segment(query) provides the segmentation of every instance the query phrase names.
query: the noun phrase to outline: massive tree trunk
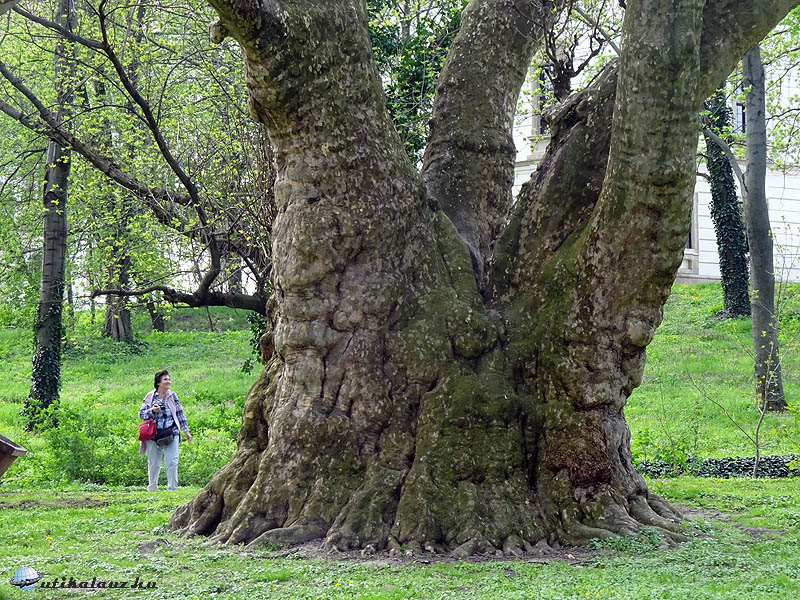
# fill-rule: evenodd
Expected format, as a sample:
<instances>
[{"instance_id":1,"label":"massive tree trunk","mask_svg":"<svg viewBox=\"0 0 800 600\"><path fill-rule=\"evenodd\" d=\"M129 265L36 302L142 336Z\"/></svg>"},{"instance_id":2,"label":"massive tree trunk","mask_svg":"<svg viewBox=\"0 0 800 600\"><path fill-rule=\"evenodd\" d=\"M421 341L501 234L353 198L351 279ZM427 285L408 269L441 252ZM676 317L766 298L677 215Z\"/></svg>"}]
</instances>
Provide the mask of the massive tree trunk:
<instances>
[{"instance_id":1,"label":"massive tree trunk","mask_svg":"<svg viewBox=\"0 0 800 600\"><path fill-rule=\"evenodd\" d=\"M747 139L746 202L747 234L751 260L752 297L751 305L757 405L762 409L771 410L781 410L787 407L783 389L779 355L778 332L778 316L775 311L775 273L773 253L773 240L766 194L767 140L765 114L765 76L760 55L760 49L757 45L745 54L743 62L744 74L743 82L746 92L746 133Z\"/></svg>"},{"instance_id":2,"label":"massive tree trunk","mask_svg":"<svg viewBox=\"0 0 800 600\"><path fill-rule=\"evenodd\" d=\"M30 392L23 410L26 420L26 428L30 430L43 420L41 411L57 402L59 398L62 325L62 306L65 284L67 229L67 202L68 180L71 164L71 151L57 142L51 141L48 146L43 199L43 245L42 272L39 301L34 329L34 349ZM54 62L54 84L58 102L57 118L60 124L68 118L74 83L70 79L70 59L68 55L69 43L61 41L57 44ZM63 27L71 31L75 17L72 3L68 0L61 0L57 7L56 21Z\"/></svg>"},{"instance_id":3,"label":"massive tree trunk","mask_svg":"<svg viewBox=\"0 0 800 600\"><path fill-rule=\"evenodd\" d=\"M711 136L705 135L707 154L707 160L712 198L710 210L716 236L723 294L723 313L726 319L750 315L749 276L746 232L740 204L737 195L733 169L723 150ZM730 127L730 110L727 105L723 91L717 91L704 105L709 112L710 130L718 136L725 136Z\"/></svg>"},{"instance_id":4,"label":"massive tree trunk","mask_svg":"<svg viewBox=\"0 0 800 600\"><path fill-rule=\"evenodd\" d=\"M275 354L248 394L236 454L196 498L178 509L170 521L172 529L226 543L299 543L319 538L335 549L401 547L467 554L480 551L524 552L537 543L574 543L653 526L669 539L684 540L678 513L649 490L632 465L623 405L642 375L645 345L651 340L680 261L689 226L699 107L750 46L795 2L776 2L728 20L731 2L630 0L625 21L625 44L621 60L551 117L553 141L535 177L521 194L505 227L501 216L510 208L509 112L521 87L523 68L538 37L536 27L560 3L472 0L441 79L422 179L409 163L385 111L367 34L363 3L356 0L251 2L247 0L212 0L222 20L212 27L212 40L231 34L244 47L251 111L269 130L278 161L277 216L273 230L274 294L268 308Z\"/></svg>"}]
</instances>

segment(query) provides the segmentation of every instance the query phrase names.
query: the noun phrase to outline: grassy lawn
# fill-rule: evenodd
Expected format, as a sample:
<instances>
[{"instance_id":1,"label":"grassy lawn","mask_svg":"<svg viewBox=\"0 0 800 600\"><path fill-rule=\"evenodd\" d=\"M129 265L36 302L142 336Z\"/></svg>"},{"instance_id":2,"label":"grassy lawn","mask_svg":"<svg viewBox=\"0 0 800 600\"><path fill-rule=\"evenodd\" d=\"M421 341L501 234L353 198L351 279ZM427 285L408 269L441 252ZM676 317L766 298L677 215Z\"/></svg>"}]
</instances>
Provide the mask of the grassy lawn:
<instances>
[{"instance_id":1,"label":"grassy lawn","mask_svg":"<svg viewBox=\"0 0 800 600\"><path fill-rule=\"evenodd\" d=\"M303 550L289 554L277 550L247 553L236 547L205 547L200 540L178 538L166 532L165 525L173 508L188 499L198 490L189 487L172 494L97 487L67 491L0 493L0 562L3 566L0 599L84 597L86 592L65 590L18 591L4 582L18 566L28 565L44 573L47 581L75 578L75 582L97 580L156 582L157 589L140 593L150 598L295 599L577 599L756 599L794 598L800 596L800 566L796 557L800 541L800 507L796 480L717 480L680 478L649 482L654 489L679 504L707 511L707 515L691 512L696 539L669 550L655 548L658 540L622 538L599 545L592 551L564 549L548 559L463 562L384 557L341 561L305 557ZM120 590L96 590L92 598L120 598Z\"/></svg>"},{"instance_id":2,"label":"grassy lawn","mask_svg":"<svg viewBox=\"0 0 800 600\"><path fill-rule=\"evenodd\" d=\"M360 557L343 562L322 558L310 547L291 552L277 548L247 554L239 547L203 546L203 540L177 538L165 530L173 508L191 498L233 451L244 397L255 376L240 369L251 353L248 326L243 315L211 310L217 332L208 331L206 311L175 312L168 333L152 333L139 321L140 342L130 348L98 338L82 315L71 332L63 366L61 429L35 435L25 432L20 412L30 381L30 331L23 329L0 329L0 431L30 450L0 480L0 599L85 597L86 592L57 589L18 590L6 583L18 566L28 565L44 573L47 581L59 579L156 582L157 588L137 593L147 598L302 599L668 599L800 598L800 479L771 480L678 478L649 481L652 490L689 509L685 514L696 539L666 550L654 534L595 543L590 550L562 549L551 556L534 559L460 562L434 557ZM722 307L720 285L676 286L666 307L664 322L650 346L643 384L631 397L626 409L635 460L753 455L752 444L711 399L723 405L742 428L752 432L758 417L751 395L750 321L720 321L715 315ZM180 490L174 493L145 493L146 468L135 438L137 408L152 384L153 372L168 367L196 440L181 447ZM795 348L800 332L800 302L788 294L783 315L783 374L788 400L797 405L800 359ZM797 454L800 431L795 413L767 415L763 428L763 454ZM120 598L120 590L95 590L92 598Z\"/></svg>"},{"instance_id":3,"label":"grassy lawn","mask_svg":"<svg viewBox=\"0 0 800 600\"><path fill-rule=\"evenodd\" d=\"M705 457L750 456L754 454L753 445L714 402L721 404L743 429L753 435L759 414L754 408L752 343L749 319L720 320L716 314L723 309L720 284L693 285L676 285L665 307L664 319L647 351L647 361L642 385L632 394L625 409L625 415L632 432L632 448L636 460L681 458L690 455ZM789 285L784 294L781 346L782 374L787 401L796 405L800 404L800 300L800 286ZM766 414L761 430L762 454L797 454L799 428L797 417L792 413Z\"/></svg>"}]
</instances>

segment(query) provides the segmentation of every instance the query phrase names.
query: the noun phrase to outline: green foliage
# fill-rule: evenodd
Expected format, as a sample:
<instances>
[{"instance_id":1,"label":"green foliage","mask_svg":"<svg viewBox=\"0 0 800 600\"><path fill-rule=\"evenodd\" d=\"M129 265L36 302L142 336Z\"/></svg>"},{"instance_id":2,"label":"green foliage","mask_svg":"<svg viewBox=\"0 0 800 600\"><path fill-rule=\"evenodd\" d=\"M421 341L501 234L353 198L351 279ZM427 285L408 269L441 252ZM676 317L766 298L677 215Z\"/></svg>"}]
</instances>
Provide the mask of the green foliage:
<instances>
[{"instance_id":1,"label":"green foliage","mask_svg":"<svg viewBox=\"0 0 800 600\"><path fill-rule=\"evenodd\" d=\"M421 161L427 137L427 125L430 115L438 77L450 46L460 26L461 11L466 4L466 0L435 0L427 2L415 0L403 4L386 0L368 0L367 5L370 18L369 29L378 68L383 82L387 108L393 120L411 161L416 164Z\"/></svg>"},{"instance_id":2,"label":"green foliage","mask_svg":"<svg viewBox=\"0 0 800 600\"><path fill-rule=\"evenodd\" d=\"M267 329L267 324L266 317L257 313L248 314L247 320L250 325L250 330L251 336L249 341L251 348L251 354L244 362L241 368L244 373L251 373L254 365L261 363L260 339Z\"/></svg>"},{"instance_id":3,"label":"green foliage","mask_svg":"<svg viewBox=\"0 0 800 600\"><path fill-rule=\"evenodd\" d=\"M611 536L604 539L593 539L587 544L587 548L591 550L611 550L622 553L640 553L654 550L661 545L663 538L661 534L656 530L651 528L642 528L636 535L620 536Z\"/></svg>"},{"instance_id":4,"label":"green foliage","mask_svg":"<svg viewBox=\"0 0 800 600\"><path fill-rule=\"evenodd\" d=\"M753 477L755 462L754 457L737 457L697 459L692 456L682 462L674 460L646 460L637 463L637 470L648 477L672 477L686 473L701 477L719 478L742 477ZM792 466L797 463L797 456L763 456L759 458L758 477L793 477L800 474Z\"/></svg>"}]
</instances>

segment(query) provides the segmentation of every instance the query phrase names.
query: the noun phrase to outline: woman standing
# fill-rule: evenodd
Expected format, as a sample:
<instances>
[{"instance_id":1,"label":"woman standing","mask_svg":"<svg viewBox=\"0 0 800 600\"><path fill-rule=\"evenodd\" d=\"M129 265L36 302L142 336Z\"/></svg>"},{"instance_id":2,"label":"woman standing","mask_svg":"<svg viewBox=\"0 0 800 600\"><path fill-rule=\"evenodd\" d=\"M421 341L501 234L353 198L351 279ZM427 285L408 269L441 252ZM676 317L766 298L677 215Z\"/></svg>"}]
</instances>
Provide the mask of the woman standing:
<instances>
[{"instance_id":1,"label":"woman standing","mask_svg":"<svg viewBox=\"0 0 800 600\"><path fill-rule=\"evenodd\" d=\"M171 381L167 369L154 374L154 389L145 396L138 415L141 420L151 419L155 421L159 440L153 439L140 443L140 455L146 452L148 460L148 491L157 491L162 459L162 453L166 468L168 491L177 490L178 484L177 473L179 454L180 431L184 432L187 442L191 442L192 438L181 406L176 394L170 390Z\"/></svg>"}]
</instances>

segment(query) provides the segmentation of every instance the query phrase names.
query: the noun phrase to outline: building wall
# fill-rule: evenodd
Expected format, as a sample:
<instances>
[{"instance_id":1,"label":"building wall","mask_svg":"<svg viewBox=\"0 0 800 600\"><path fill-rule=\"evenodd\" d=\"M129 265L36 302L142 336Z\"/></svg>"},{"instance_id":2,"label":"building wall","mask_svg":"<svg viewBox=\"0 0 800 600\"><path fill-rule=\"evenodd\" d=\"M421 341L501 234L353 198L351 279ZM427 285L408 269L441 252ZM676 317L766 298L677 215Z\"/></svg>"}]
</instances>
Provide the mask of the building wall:
<instances>
[{"instance_id":1,"label":"building wall","mask_svg":"<svg viewBox=\"0 0 800 600\"><path fill-rule=\"evenodd\" d=\"M774 260L777 278L785 281L800 282L800 174L769 171L767 177L767 192L770 220L774 237ZM688 280L695 278L702 280L719 280L720 276L716 238L710 214L710 205L711 197L709 184L705 179L698 177L695 192L697 198L695 219L698 231L699 266L695 271L688 271L678 274Z\"/></svg>"},{"instance_id":2,"label":"building wall","mask_svg":"<svg viewBox=\"0 0 800 600\"><path fill-rule=\"evenodd\" d=\"M769 171L767 178L767 194L771 224L774 233L776 277L784 281L800 282L800 172L786 173ZM698 177L694 195L692 234L692 247L686 249L683 263L679 271L677 281L683 283L709 281L718 281L720 276L716 238L710 214L711 193L708 181L702 177ZM519 152L513 191L515 197L525 182L531 177L544 148L545 140L532 149L527 145Z\"/></svg>"}]
</instances>

